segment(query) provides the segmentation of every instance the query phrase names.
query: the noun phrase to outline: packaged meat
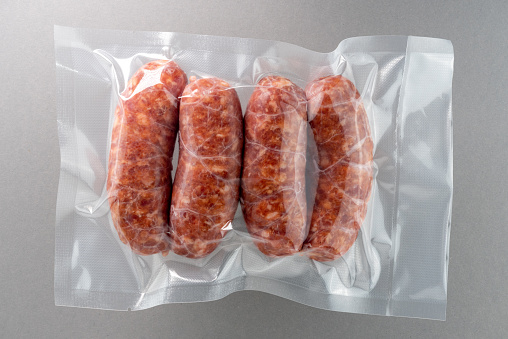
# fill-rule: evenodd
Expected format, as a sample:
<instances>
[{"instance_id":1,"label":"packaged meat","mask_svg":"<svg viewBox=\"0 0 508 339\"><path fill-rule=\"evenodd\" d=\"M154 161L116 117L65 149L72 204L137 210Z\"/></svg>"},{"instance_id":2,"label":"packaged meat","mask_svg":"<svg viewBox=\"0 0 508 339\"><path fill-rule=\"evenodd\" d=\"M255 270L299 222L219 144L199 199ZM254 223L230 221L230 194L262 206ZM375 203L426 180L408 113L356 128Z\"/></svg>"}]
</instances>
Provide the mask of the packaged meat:
<instances>
[{"instance_id":1,"label":"packaged meat","mask_svg":"<svg viewBox=\"0 0 508 339\"><path fill-rule=\"evenodd\" d=\"M371 192L373 172L372 166L373 152L373 143L370 132L370 125L359 93L351 82L340 75L324 77L311 82L306 89L309 111L309 121L317 148L317 171L318 181L309 233L305 242L305 249L311 258L320 261L334 260L345 254L354 243L367 212L367 205Z\"/></svg>"},{"instance_id":2,"label":"packaged meat","mask_svg":"<svg viewBox=\"0 0 508 339\"><path fill-rule=\"evenodd\" d=\"M243 213L247 227L260 251L269 256L282 256L296 253L300 250L306 235L306 209L305 182L307 123L307 105L304 91L286 78L278 76L267 76L259 81L249 101L245 116L245 146L243 162L242 187L242 197Z\"/></svg>"},{"instance_id":3,"label":"packaged meat","mask_svg":"<svg viewBox=\"0 0 508 339\"><path fill-rule=\"evenodd\" d=\"M447 40L409 36L370 36L345 39L330 53L319 53L298 46L276 41L178 33L99 30L56 26L55 33L58 127L61 156L60 179L56 210L55 297L56 305L122 310L140 310L166 303L213 301L240 290L254 290L269 293L317 308L346 312L439 319L446 317L448 250L453 186L452 169L452 107L453 46Z\"/></svg>"},{"instance_id":4,"label":"packaged meat","mask_svg":"<svg viewBox=\"0 0 508 339\"><path fill-rule=\"evenodd\" d=\"M166 60L157 60L148 63L139 69L129 81L125 90L121 93L119 103L115 111L115 120L113 126L109 160L107 186L112 219L121 241L129 245L136 254L147 255L161 252L167 254L170 247L168 232L168 216L171 181L172 159L178 128L178 106L179 98L187 81L186 75L175 62Z\"/></svg>"},{"instance_id":5,"label":"packaged meat","mask_svg":"<svg viewBox=\"0 0 508 339\"><path fill-rule=\"evenodd\" d=\"M181 101L179 122L180 126L179 149L179 156L171 205L171 228L170 232L173 243L172 249L175 253L193 258L204 257L213 251L227 232L238 206L242 149L243 143L243 124L241 106L237 93L226 81L215 78L205 78L199 79L191 78L191 82L184 90Z\"/></svg>"}]
</instances>

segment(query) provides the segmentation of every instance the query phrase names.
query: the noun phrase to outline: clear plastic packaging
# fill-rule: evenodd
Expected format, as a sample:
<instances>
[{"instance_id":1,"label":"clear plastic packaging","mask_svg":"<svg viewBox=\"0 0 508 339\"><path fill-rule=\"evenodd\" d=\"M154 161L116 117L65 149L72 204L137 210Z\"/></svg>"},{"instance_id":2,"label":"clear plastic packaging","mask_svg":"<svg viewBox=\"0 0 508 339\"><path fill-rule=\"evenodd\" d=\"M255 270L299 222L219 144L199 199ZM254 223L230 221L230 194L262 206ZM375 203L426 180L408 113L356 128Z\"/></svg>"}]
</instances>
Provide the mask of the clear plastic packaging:
<instances>
[{"instance_id":1,"label":"clear plastic packaging","mask_svg":"<svg viewBox=\"0 0 508 339\"><path fill-rule=\"evenodd\" d=\"M123 310L139 310L166 303L216 300L238 290L259 290L315 307L346 312L427 318L445 320L446 309L448 253L452 196L452 125L451 102L453 66L453 48L448 40L407 36L376 36L345 39L332 53L318 53L290 44L272 41L159 32L141 32L81 29L55 26L58 124L61 155L60 181L57 201L55 271L55 301L57 305ZM107 185L112 159L110 155L114 124L127 109L129 80L142 66L158 60L169 60L177 64L191 81L218 78L227 83L225 91L236 92L244 118L242 166L227 165L233 172L242 167L244 177L227 178L229 184L218 197L238 186L240 201L233 218L222 225L210 254L192 257L177 249L174 241L151 254L138 251L119 235L112 218L111 199L117 197ZM173 228L187 216L181 202L194 194L175 174L179 159L191 155L205 166L199 135L183 135L174 150L172 177L176 180L173 197L178 196L168 218L168 235L174 240ZM323 257L316 247L345 234L337 235L338 220L321 238L313 234L313 226L327 217L313 210L319 200L321 206L317 210L330 208L352 232L350 248L335 248L332 257ZM271 120L262 115L255 104L271 105L263 91L273 85L257 85L264 78L280 86L281 106L283 120ZM276 195L268 184L255 185L272 176L279 186L284 208L282 213L265 213L264 218L279 220L267 227L243 216L260 216L253 212L275 208L267 197ZM283 126L285 140L296 138L275 150L286 157L269 156L271 143L261 138L260 126ZM324 93L326 85L316 80L326 76L339 82L348 100ZM324 120L323 112L337 116L342 137L333 148L322 146L335 140L336 134L326 129L334 124L334 119ZM180 133L187 133L186 128L200 128L181 122L197 112L180 103ZM140 91L161 82L160 73L142 78L138 85ZM257 160L279 159L275 173ZM346 126L342 115L352 114L357 117ZM193 99L184 93L180 101ZM328 172L329 181L319 181ZM235 159L239 152L224 157ZM199 244L193 240L185 248ZM233 193L228 199L239 200ZM193 171L199 167L194 159ZM214 137L226 137L214 132Z\"/></svg>"}]
</instances>

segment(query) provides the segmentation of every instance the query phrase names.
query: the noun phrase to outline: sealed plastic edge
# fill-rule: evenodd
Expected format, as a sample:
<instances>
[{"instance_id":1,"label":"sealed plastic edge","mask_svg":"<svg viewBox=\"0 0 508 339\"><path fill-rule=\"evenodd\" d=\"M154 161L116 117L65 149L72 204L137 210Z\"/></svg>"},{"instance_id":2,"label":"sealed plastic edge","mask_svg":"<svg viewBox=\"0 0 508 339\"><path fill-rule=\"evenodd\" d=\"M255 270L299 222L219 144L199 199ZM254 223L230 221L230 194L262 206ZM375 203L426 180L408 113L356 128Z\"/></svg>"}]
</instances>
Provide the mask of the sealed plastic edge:
<instances>
[{"instance_id":1,"label":"sealed plastic edge","mask_svg":"<svg viewBox=\"0 0 508 339\"><path fill-rule=\"evenodd\" d=\"M453 169L452 116L451 97L453 70L453 48L450 41L439 39L429 39L417 37L407 37L407 44L404 71L397 114L396 138L397 150L397 166L393 228L392 226L391 283L392 287L387 314L412 317L418 317L445 320L446 316L449 245L453 188ZM442 159L441 167L432 162L432 159ZM427 147L424 152L417 148L422 145ZM431 109L437 103L441 109ZM420 312L433 311L427 316ZM434 306L422 307L422 303ZM418 269L425 266L426 270Z\"/></svg>"},{"instance_id":2,"label":"sealed plastic edge","mask_svg":"<svg viewBox=\"0 0 508 339\"><path fill-rule=\"evenodd\" d=\"M71 289L70 278L71 262L70 255L73 249L73 233L72 228L66 227L62 220L74 219L74 204L77 188L77 177L69 174L75 171L73 167L77 162L77 155L73 150L77 149L77 140L75 130L74 92L74 75L72 71L72 58L57 37L57 31L55 26L55 36L54 45L56 64L56 83L57 95L56 99L57 121L60 155L60 167L58 191L56 206L55 240L54 282L55 302L65 294L60 295L61 292ZM63 147L65 143L70 143L72 147Z\"/></svg>"},{"instance_id":3,"label":"sealed plastic edge","mask_svg":"<svg viewBox=\"0 0 508 339\"><path fill-rule=\"evenodd\" d=\"M378 298L368 298L332 295L313 292L279 281L258 277L239 277L232 280L218 284L197 286L172 286L166 289L153 291L149 293L136 293L104 292L81 290L69 290L55 291L57 297L55 301L57 306L62 306L123 311L134 311L143 310L163 304L174 303L186 303L216 301L224 298L235 292L244 291L257 291L273 295L319 309L350 313L408 317L438 320L444 320L445 315L444 311L446 304L439 302L434 303L415 301L408 302L402 301L393 302L392 312L387 312L386 306L389 300ZM162 299L160 295L166 295Z\"/></svg>"},{"instance_id":4,"label":"sealed plastic edge","mask_svg":"<svg viewBox=\"0 0 508 339\"><path fill-rule=\"evenodd\" d=\"M154 45L163 46L175 46L180 49L204 50L213 52L238 54L259 55L266 57L287 58L297 62L312 62L323 65L332 63L342 50L346 50L350 53L359 52L393 51L398 52L405 49L409 37L418 43L419 52L425 53L429 52L436 53L453 53L453 48L450 41L438 38L390 35L361 36L348 38L341 41L335 50L328 52L318 52L293 44L274 40L233 37L170 32L138 31L79 28L55 25L54 29L55 41L59 41L60 45L68 45L79 40L83 45L92 44L98 48L103 45L110 45L122 41L134 46ZM313 55L310 60L308 54Z\"/></svg>"}]
</instances>

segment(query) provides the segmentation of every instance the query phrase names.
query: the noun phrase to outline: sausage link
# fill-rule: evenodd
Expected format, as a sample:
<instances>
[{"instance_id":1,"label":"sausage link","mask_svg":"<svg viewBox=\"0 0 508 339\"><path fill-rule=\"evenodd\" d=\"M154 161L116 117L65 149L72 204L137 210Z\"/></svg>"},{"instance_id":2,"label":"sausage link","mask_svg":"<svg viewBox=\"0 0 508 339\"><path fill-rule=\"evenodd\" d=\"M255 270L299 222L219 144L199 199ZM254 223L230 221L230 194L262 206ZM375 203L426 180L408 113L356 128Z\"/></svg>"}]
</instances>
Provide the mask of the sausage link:
<instances>
[{"instance_id":1,"label":"sausage link","mask_svg":"<svg viewBox=\"0 0 508 339\"><path fill-rule=\"evenodd\" d=\"M373 177L372 163L373 159L373 146L368 119L360 95L353 84L345 78L339 75L320 78L307 85L306 92L309 108L309 119L318 151L318 180L317 189L309 233L303 248L313 260L324 261L334 260L345 254L355 241L366 214L368 201L370 197Z\"/></svg>"},{"instance_id":2,"label":"sausage link","mask_svg":"<svg viewBox=\"0 0 508 339\"><path fill-rule=\"evenodd\" d=\"M180 109L179 159L175 178L170 215L171 229L170 233L173 240L173 251L177 254L193 258L203 257L214 251L222 238L231 227L231 223L238 205L241 165L241 156L243 144L243 127L241 107L236 91L225 81L215 78L205 78L197 80L192 79L183 92Z\"/></svg>"},{"instance_id":3,"label":"sausage link","mask_svg":"<svg viewBox=\"0 0 508 339\"><path fill-rule=\"evenodd\" d=\"M249 101L245 117L245 145L242 180L242 207L247 227L260 251L269 256L280 256L289 255L300 250L306 235L306 212L305 181L307 117L306 99L304 91L289 80L279 76L268 76L259 81Z\"/></svg>"},{"instance_id":4,"label":"sausage link","mask_svg":"<svg viewBox=\"0 0 508 339\"><path fill-rule=\"evenodd\" d=\"M121 95L120 101L116 109L111 141L108 171L107 188L112 220L122 242L129 245L136 254L147 255L158 253L167 254L170 248L170 239L167 233L168 223L169 200L171 189L171 181L172 159L178 127L178 99L182 92L187 81L186 75L174 61L159 60L148 63L139 69L129 81L126 89Z\"/></svg>"}]
</instances>

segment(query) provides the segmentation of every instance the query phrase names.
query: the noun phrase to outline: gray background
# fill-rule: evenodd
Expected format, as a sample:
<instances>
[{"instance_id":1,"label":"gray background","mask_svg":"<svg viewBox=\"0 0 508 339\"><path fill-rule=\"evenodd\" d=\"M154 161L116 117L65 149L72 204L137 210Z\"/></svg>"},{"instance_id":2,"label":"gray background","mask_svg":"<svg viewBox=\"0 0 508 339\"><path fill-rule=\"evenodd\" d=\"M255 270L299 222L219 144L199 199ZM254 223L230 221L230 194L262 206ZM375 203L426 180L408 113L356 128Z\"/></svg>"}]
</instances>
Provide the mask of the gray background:
<instances>
[{"instance_id":1,"label":"gray background","mask_svg":"<svg viewBox=\"0 0 508 339\"><path fill-rule=\"evenodd\" d=\"M207 338L228 337L270 338L371 337L389 338L450 337L508 337L508 245L508 193L506 179L508 159L508 59L508 24L508 2L504 1L317 1L144 1L138 0L110 1L27 1L3 0L0 6L0 112L0 189L0 337L60 337L64 338L141 337ZM271 39L289 42L322 52L332 51L342 39L353 36L383 34L417 35L451 39L455 49L455 69L453 90L454 142L454 194L448 289L447 322L338 313L315 309L273 296L257 292L236 293L216 302L166 305L139 312L121 312L55 307L53 297L54 226L59 164L55 100L55 73L53 43L53 24L82 27L166 31Z\"/></svg>"}]
</instances>

